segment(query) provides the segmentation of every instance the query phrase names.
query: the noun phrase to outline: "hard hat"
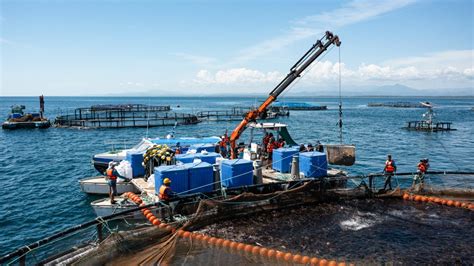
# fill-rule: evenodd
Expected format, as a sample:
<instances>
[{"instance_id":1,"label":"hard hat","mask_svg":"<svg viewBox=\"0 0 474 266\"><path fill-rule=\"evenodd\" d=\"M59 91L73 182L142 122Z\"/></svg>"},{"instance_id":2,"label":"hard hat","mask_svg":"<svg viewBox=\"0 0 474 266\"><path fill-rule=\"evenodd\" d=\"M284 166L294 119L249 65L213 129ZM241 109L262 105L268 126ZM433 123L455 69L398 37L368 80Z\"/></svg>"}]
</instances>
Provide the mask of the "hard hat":
<instances>
[{"instance_id":1,"label":"hard hat","mask_svg":"<svg viewBox=\"0 0 474 266\"><path fill-rule=\"evenodd\" d=\"M165 184L171 184L171 180L169 178L165 178L163 181L163 184L167 185Z\"/></svg>"}]
</instances>

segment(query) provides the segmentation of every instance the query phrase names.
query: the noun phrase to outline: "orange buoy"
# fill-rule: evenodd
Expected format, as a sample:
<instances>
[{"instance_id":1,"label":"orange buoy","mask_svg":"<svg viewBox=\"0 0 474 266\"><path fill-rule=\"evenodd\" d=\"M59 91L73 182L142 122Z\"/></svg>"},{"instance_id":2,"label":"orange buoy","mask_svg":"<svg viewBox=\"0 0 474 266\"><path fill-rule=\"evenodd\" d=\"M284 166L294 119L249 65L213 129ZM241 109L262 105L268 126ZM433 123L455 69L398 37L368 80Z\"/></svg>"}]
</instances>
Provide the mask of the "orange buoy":
<instances>
[{"instance_id":1,"label":"orange buoy","mask_svg":"<svg viewBox=\"0 0 474 266\"><path fill-rule=\"evenodd\" d=\"M439 204L441 200L439 198L435 197L433 198L433 202Z\"/></svg>"},{"instance_id":2,"label":"orange buoy","mask_svg":"<svg viewBox=\"0 0 474 266\"><path fill-rule=\"evenodd\" d=\"M244 251L245 247L245 244L241 243L238 243L236 247L236 249L240 251Z\"/></svg>"},{"instance_id":3,"label":"orange buoy","mask_svg":"<svg viewBox=\"0 0 474 266\"><path fill-rule=\"evenodd\" d=\"M180 230L176 230L178 231L176 232L178 236L181 236L179 237L183 236L183 235L185 231L181 229L178 229Z\"/></svg>"},{"instance_id":4,"label":"orange buoy","mask_svg":"<svg viewBox=\"0 0 474 266\"><path fill-rule=\"evenodd\" d=\"M284 253L280 251L276 251L276 255L275 256L277 260L282 260L284 256Z\"/></svg>"},{"instance_id":5,"label":"orange buoy","mask_svg":"<svg viewBox=\"0 0 474 266\"><path fill-rule=\"evenodd\" d=\"M309 256L303 256L301 259L301 263L305 265L309 263L311 259Z\"/></svg>"},{"instance_id":6,"label":"orange buoy","mask_svg":"<svg viewBox=\"0 0 474 266\"><path fill-rule=\"evenodd\" d=\"M157 219L153 219L152 224L156 226L158 226L162 223Z\"/></svg>"},{"instance_id":7,"label":"orange buoy","mask_svg":"<svg viewBox=\"0 0 474 266\"><path fill-rule=\"evenodd\" d=\"M318 265L318 264L320 261L318 258L314 257L313 256L310 260L310 264L313 265Z\"/></svg>"},{"instance_id":8,"label":"orange buoy","mask_svg":"<svg viewBox=\"0 0 474 266\"><path fill-rule=\"evenodd\" d=\"M405 193L403 196L404 201L405 200L407 200L411 197L409 195Z\"/></svg>"},{"instance_id":9,"label":"orange buoy","mask_svg":"<svg viewBox=\"0 0 474 266\"><path fill-rule=\"evenodd\" d=\"M322 266L328 265L328 261L325 259L323 259L319 261L319 265Z\"/></svg>"},{"instance_id":10,"label":"orange buoy","mask_svg":"<svg viewBox=\"0 0 474 266\"><path fill-rule=\"evenodd\" d=\"M289 253L285 253L283 258L284 258L285 261L288 262L292 261L293 255L294 254L292 254L288 252Z\"/></svg>"},{"instance_id":11,"label":"orange buoy","mask_svg":"<svg viewBox=\"0 0 474 266\"><path fill-rule=\"evenodd\" d=\"M337 266L337 262L335 261L329 261L328 266Z\"/></svg>"},{"instance_id":12,"label":"orange buoy","mask_svg":"<svg viewBox=\"0 0 474 266\"><path fill-rule=\"evenodd\" d=\"M441 202L442 205L446 205L448 201L444 199L442 199Z\"/></svg>"},{"instance_id":13,"label":"orange buoy","mask_svg":"<svg viewBox=\"0 0 474 266\"><path fill-rule=\"evenodd\" d=\"M421 196L418 195L414 197L415 202L416 201L420 201L421 200Z\"/></svg>"},{"instance_id":14,"label":"orange buoy","mask_svg":"<svg viewBox=\"0 0 474 266\"><path fill-rule=\"evenodd\" d=\"M194 234L194 237L197 241L201 241L203 237L203 235L201 234Z\"/></svg>"},{"instance_id":15,"label":"orange buoy","mask_svg":"<svg viewBox=\"0 0 474 266\"><path fill-rule=\"evenodd\" d=\"M259 253L260 256L265 257L267 255L268 249L266 248L260 248Z\"/></svg>"},{"instance_id":16,"label":"orange buoy","mask_svg":"<svg viewBox=\"0 0 474 266\"><path fill-rule=\"evenodd\" d=\"M183 238L189 238L191 234L190 232L186 231L184 231L183 235L182 233Z\"/></svg>"},{"instance_id":17,"label":"orange buoy","mask_svg":"<svg viewBox=\"0 0 474 266\"><path fill-rule=\"evenodd\" d=\"M215 243L215 245L219 247L220 245L221 247L223 240L224 242L224 239L218 238Z\"/></svg>"},{"instance_id":18,"label":"orange buoy","mask_svg":"<svg viewBox=\"0 0 474 266\"><path fill-rule=\"evenodd\" d=\"M145 216L148 220L152 219L150 218L155 216L150 212L151 213L149 213Z\"/></svg>"},{"instance_id":19,"label":"orange buoy","mask_svg":"<svg viewBox=\"0 0 474 266\"><path fill-rule=\"evenodd\" d=\"M272 249L269 249L267 253L267 258L271 259L276 256L276 251Z\"/></svg>"},{"instance_id":20,"label":"orange buoy","mask_svg":"<svg viewBox=\"0 0 474 266\"><path fill-rule=\"evenodd\" d=\"M165 223L161 223L159 226L159 228L164 229L166 228L167 224Z\"/></svg>"},{"instance_id":21,"label":"orange buoy","mask_svg":"<svg viewBox=\"0 0 474 266\"><path fill-rule=\"evenodd\" d=\"M448 200L446 204L448 206L453 206L454 204L454 202L452 200Z\"/></svg>"},{"instance_id":22,"label":"orange buoy","mask_svg":"<svg viewBox=\"0 0 474 266\"><path fill-rule=\"evenodd\" d=\"M472 210L474 209L474 204L470 204L468 208Z\"/></svg>"},{"instance_id":23,"label":"orange buoy","mask_svg":"<svg viewBox=\"0 0 474 266\"><path fill-rule=\"evenodd\" d=\"M147 209L144 209L143 213L145 216L150 213L151 213L151 211Z\"/></svg>"},{"instance_id":24,"label":"orange buoy","mask_svg":"<svg viewBox=\"0 0 474 266\"><path fill-rule=\"evenodd\" d=\"M297 254L293 256L293 262L297 264L301 264L302 262L302 256L298 254Z\"/></svg>"},{"instance_id":25,"label":"orange buoy","mask_svg":"<svg viewBox=\"0 0 474 266\"><path fill-rule=\"evenodd\" d=\"M232 241L230 241L229 248L233 250L237 250L237 247L239 243Z\"/></svg>"},{"instance_id":26,"label":"orange buoy","mask_svg":"<svg viewBox=\"0 0 474 266\"><path fill-rule=\"evenodd\" d=\"M260 247L257 246L253 246L251 251L253 255L258 255L260 251Z\"/></svg>"},{"instance_id":27,"label":"orange buoy","mask_svg":"<svg viewBox=\"0 0 474 266\"><path fill-rule=\"evenodd\" d=\"M173 231L174 227L170 226L172 225L168 225L164 228L169 231Z\"/></svg>"},{"instance_id":28,"label":"orange buoy","mask_svg":"<svg viewBox=\"0 0 474 266\"><path fill-rule=\"evenodd\" d=\"M245 245L244 250L245 252L250 253L252 250L253 246L251 245L247 245L249 244Z\"/></svg>"},{"instance_id":29,"label":"orange buoy","mask_svg":"<svg viewBox=\"0 0 474 266\"><path fill-rule=\"evenodd\" d=\"M213 237L209 238L208 244L209 243L210 245L214 245L216 242L217 238Z\"/></svg>"},{"instance_id":30,"label":"orange buoy","mask_svg":"<svg viewBox=\"0 0 474 266\"><path fill-rule=\"evenodd\" d=\"M455 207L461 207L462 203L458 201L455 201L454 204Z\"/></svg>"},{"instance_id":31,"label":"orange buoy","mask_svg":"<svg viewBox=\"0 0 474 266\"><path fill-rule=\"evenodd\" d=\"M209 236L205 235L203 235L203 237L201 241L204 243L208 243L208 242L210 238Z\"/></svg>"},{"instance_id":32,"label":"orange buoy","mask_svg":"<svg viewBox=\"0 0 474 266\"><path fill-rule=\"evenodd\" d=\"M341 262L337 265L340 266L346 266L346 263L345 262Z\"/></svg>"},{"instance_id":33,"label":"orange buoy","mask_svg":"<svg viewBox=\"0 0 474 266\"><path fill-rule=\"evenodd\" d=\"M422 196L421 199L422 202L428 202L428 197L424 196Z\"/></svg>"},{"instance_id":34,"label":"orange buoy","mask_svg":"<svg viewBox=\"0 0 474 266\"><path fill-rule=\"evenodd\" d=\"M229 248L230 246L231 241L229 240L224 240L221 245L222 245L223 248Z\"/></svg>"}]
</instances>

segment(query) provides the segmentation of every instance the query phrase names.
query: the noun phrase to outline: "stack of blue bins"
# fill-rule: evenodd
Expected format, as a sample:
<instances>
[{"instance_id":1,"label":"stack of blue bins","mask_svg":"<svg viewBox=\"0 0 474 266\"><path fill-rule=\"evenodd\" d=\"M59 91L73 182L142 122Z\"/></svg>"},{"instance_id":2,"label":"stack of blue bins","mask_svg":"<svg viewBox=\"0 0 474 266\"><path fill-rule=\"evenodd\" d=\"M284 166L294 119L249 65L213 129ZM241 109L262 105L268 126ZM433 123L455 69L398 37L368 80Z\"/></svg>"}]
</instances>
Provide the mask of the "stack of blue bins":
<instances>
[{"instance_id":1,"label":"stack of blue bins","mask_svg":"<svg viewBox=\"0 0 474 266\"><path fill-rule=\"evenodd\" d=\"M178 193L185 192L189 190L189 166L185 165L169 165L164 166L154 167L155 186L155 190L158 194L160 188L163 183L164 178L168 178L172 181L171 186L172 191Z\"/></svg>"},{"instance_id":2,"label":"stack of blue bins","mask_svg":"<svg viewBox=\"0 0 474 266\"><path fill-rule=\"evenodd\" d=\"M131 165L132 171L132 175L135 179L135 177L140 177L145 175L145 169L142 164L143 160L143 152L135 151L131 150L126 152L126 159Z\"/></svg>"},{"instance_id":3,"label":"stack of blue bins","mask_svg":"<svg viewBox=\"0 0 474 266\"><path fill-rule=\"evenodd\" d=\"M299 147L292 147L288 148L281 148L273 150L272 169L273 169L279 172L284 173L288 173L291 171L291 167L292 159L293 155L298 155L299 149Z\"/></svg>"},{"instance_id":4,"label":"stack of blue bins","mask_svg":"<svg viewBox=\"0 0 474 266\"><path fill-rule=\"evenodd\" d=\"M299 163L300 171L304 174L306 178L317 178L327 176L327 172L328 166L327 161L326 154L321 152L302 152L299 156Z\"/></svg>"},{"instance_id":5,"label":"stack of blue bins","mask_svg":"<svg viewBox=\"0 0 474 266\"><path fill-rule=\"evenodd\" d=\"M195 159L199 159L203 162L206 162L210 164L214 164L216 163L216 159L222 157L219 153L211 152L209 152L204 154L200 153L190 154L179 154L175 156L176 160L181 162L184 163L192 163Z\"/></svg>"},{"instance_id":6,"label":"stack of blue bins","mask_svg":"<svg viewBox=\"0 0 474 266\"><path fill-rule=\"evenodd\" d=\"M189 192L192 193L205 192L209 192L213 191L214 185L214 172L212 164L205 162L198 163L194 163L186 164L188 168L189 174Z\"/></svg>"},{"instance_id":7,"label":"stack of blue bins","mask_svg":"<svg viewBox=\"0 0 474 266\"><path fill-rule=\"evenodd\" d=\"M211 164L204 162L198 163L188 163L180 165L160 166L154 168L155 182L155 189L156 193L159 193L159 189L163 183L164 178L169 178L171 181L171 188L173 192L187 194L191 194L201 192L212 192L214 185L214 172L213 167Z\"/></svg>"},{"instance_id":8,"label":"stack of blue bins","mask_svg":"<svg viewBox=\"0 0 474 266\"><path fill-rule=\"evenodd\" d=\"M204 150L206 150L208 152L215 152L216 148L215 150L216 145L214 144L194 144L189 147L190 151L191 150L195 149L197 153L199 153Z\"/></svg>"},{"instance_id":9,"label":"stack of blue bins","mask_svg":"<svg viewBox=\"0 0 474 266\"><path fill-rule=\"evenodd\" d=\"M222 186L229 187L227 188L244 186L253 184L253 162L248 160L240 159L235 159L233 160L226 160L222 161L221 170L221 182Z\"/></svg>"}]
</instances>

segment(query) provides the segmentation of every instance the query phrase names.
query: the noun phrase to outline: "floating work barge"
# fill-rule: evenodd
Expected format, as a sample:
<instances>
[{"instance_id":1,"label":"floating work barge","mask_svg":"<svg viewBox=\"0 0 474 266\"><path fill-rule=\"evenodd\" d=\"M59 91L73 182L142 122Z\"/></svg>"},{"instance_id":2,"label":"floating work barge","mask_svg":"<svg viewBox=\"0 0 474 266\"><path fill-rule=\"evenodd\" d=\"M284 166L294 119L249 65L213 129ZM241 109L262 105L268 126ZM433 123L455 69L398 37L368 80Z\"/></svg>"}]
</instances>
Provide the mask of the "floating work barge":
<instances>
[{"instance_id":1,"label":"floating work barge","mask_svg":"<svg viewBox=\"0 0 474 266\"><path fill-rule=\"evenodd\" d=\"M406 127L404 128L408 130L427 131L448 131L457 130L452 128L451 127L452 122L437 122L421 121L408 121Z\"/></svg>"},{"instance_id":2,"label":"floating work barge","mask_svg":"<svg viewBox=\"0 0 474 266\"><path fill-rule=\"evenodd\" d=\"M249 107L234 107L230 110L217 110L201 111L197 112L196 116L200 119L205 119L211 121L240 121L250 111L255 108ZM272 107L264 113L258 119L271 119L276 118L280 116L289 116L289 112L287 108L281 107Z\"/></svg>"},{"instance_id":3,"label":"floating work barge","mask_svg":"<svg viewBox=\"0 0 474 266\"><path fill-rule=\"evenodd\" d=\"M115 105L96 105L85 108L78 108L74 110L74 114L63 115L56 117L54 124L59 127L75 127L98 128L113 128L136 127L172 126L176 124L182 125L193 124L200 122L197 116L191 114L170 112L171 110L170 106L158 106L138 104L119 104Z\"/></svg>"},{"instance_id":4,"label":"floating work barge","mask_svg":"<svg viewBox=\"0 0 474 266\"><path fill-rule=\"evenodd\" d=\"M428 107L420 103L404 102L387 102L383 103L368 103L367 106L370 107L384 107L403 108L428 108Z\"/></svg>"},{"instance_id":5,"label":"floating work barge","mask_svg":"<svg viewBox=\"0 0 474 266\"><path fill-rule=\"evenodd\" d=\"M44 98L42 94L39 98L40 104L40 111L36 113L24 113L25 105L15 105L11 107L11 112L6 120L2 124L2 129L8 129L41 128L39 129L49 128L51 125L50 121L44 116Z\"/></svg>"}]
</instances>

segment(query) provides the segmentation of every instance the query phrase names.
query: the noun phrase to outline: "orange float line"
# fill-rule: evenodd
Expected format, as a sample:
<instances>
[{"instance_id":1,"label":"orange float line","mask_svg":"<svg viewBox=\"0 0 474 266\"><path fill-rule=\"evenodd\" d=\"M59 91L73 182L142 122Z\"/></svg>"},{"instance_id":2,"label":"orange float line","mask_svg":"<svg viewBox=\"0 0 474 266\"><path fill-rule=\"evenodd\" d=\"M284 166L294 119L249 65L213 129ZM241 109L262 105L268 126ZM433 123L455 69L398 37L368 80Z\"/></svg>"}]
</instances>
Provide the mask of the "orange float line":
<instances>
[{"instance_id":1,"label":"orange float line","mask_svg":"<svg viewBox=\"0 0 474 266\"><path fill-rule=\"evenodd\" d=\"M324 265L339 266L354 265L352 264L346 264L346 262L338 262L334 260L329 260L295 254L288 252L284 252L276 250L258 246L241 243L225 239L207 236L199 233L195 233L180 229L175 232L180 237L186 239L191 239L209 246L219 248L226 249L243 254L258 256L267 259L287 263L291 263L303 265Z\"/></svg>"},{"instance_id":2,"label":"orange float line","mask_svg":"<svg viewBox=\"0 0 474 266\"><path fill-rule=\"evenodd\" d=\"M402 197L405 200L409 200L423 202L429 202L437 204L466 209L473 210L474 210L474 204L472 203L453 200L436 197L429 197L420 195L404 193Z\"/></svg>"}]
</instances>

